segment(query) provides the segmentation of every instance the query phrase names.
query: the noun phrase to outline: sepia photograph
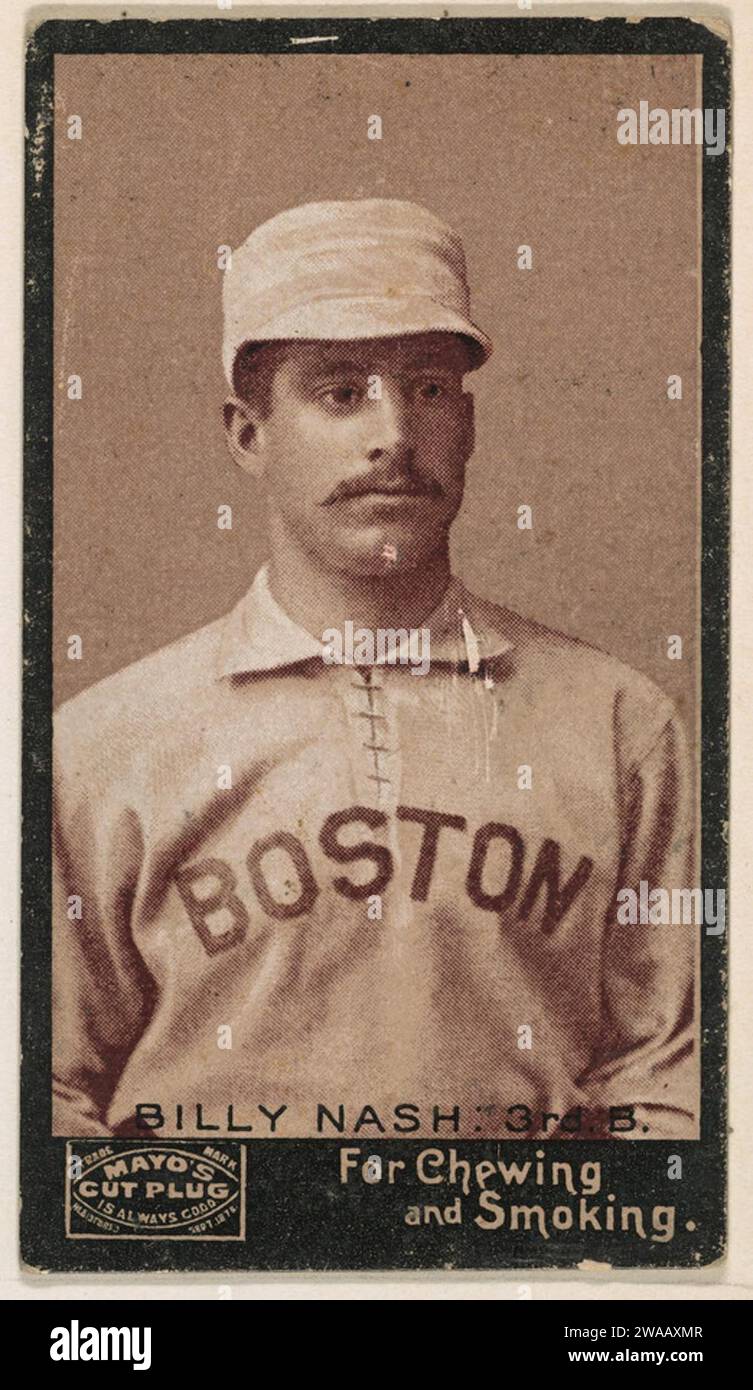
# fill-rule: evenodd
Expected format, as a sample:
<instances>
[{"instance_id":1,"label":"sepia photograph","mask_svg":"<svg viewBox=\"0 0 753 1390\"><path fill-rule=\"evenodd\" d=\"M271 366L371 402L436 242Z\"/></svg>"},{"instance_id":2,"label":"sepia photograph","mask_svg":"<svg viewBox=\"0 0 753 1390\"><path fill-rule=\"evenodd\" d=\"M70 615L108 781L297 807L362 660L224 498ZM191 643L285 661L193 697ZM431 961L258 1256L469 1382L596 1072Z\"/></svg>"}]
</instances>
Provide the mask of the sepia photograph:
<instances>
[{"instance_id":1,"label":"sepia photograph","mask_svg":"<svg viewBox=\"0 0 753 1390\"><path fill-rule=\"evenodd\" d=\"M703 54L688 43L612 51L430 51L358 50L293 26L264 51L129 51L126 43L64 43L54 52L51 347L52 551L50 858L51 1137L66 1141L66 1236L150 1239L151 1211L138 1168L187 1173L198 1202L164 1216L176 1239L251 1241L245 1206L258 1163L289 1162L299 1140L337 1193L414 1178L408 1227L428 1221L420 1201L441 1199L439 1225L460 1223L461 1192L475 1191L473 1241L503 1225L519 1241L519 1184L552 1189L527 1224L555 1263L571 1228L624 1247L617 1261L673 1260L673 1164L701 1134L704 963L725 947L726 883L700 862L707 728L703 622L719 627L724 603L702 587L704 454L704 204L727 151L726 104L709 105ZM662 1142L662 1184L633 1176L627 1196L601 1165L630 1174L651 1142ZM690 1261L697 1215L681 1223ZM603 1204L584 1219L584 1196ZM510 1249L482 1262L513 1263Z\"/></svg>"}]
</instances>

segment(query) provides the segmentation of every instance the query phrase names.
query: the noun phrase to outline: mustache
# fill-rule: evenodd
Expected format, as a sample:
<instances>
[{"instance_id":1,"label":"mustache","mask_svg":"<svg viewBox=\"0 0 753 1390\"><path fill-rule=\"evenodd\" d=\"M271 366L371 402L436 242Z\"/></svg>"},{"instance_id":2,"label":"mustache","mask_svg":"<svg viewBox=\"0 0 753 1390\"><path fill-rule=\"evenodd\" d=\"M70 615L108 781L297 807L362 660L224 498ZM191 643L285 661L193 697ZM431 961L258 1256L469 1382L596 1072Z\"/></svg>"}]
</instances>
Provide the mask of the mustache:
<instances>
[{"instance_id":1,"label":"mustache","mask_svg":"<svg viewBox=\"0 0 753 1390\"><path fill-rule=\"evenodd\" d=\"M364 496L374 493L382 493L388 495L408 495L434 497L442 497L444 493L442 487L436 479L425 477L412 469L396 473L393 468L389 470L379 470L375 469L366 475L341 481L325 499L323 505L328 506L342 500Z\"/></svg>"}]
</instances>

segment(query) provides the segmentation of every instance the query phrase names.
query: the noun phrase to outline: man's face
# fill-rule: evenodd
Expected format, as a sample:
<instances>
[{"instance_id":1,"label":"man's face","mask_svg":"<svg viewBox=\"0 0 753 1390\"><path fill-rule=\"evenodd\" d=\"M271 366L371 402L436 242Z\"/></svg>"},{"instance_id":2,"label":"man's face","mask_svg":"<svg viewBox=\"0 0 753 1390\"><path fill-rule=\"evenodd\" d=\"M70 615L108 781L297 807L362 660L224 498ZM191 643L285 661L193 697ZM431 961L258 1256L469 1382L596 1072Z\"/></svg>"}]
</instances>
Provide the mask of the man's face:
<instances>
[{"instance_id":1,"label":"man's face","mask_svg":"<svg viewBox=\"0 0 753 1390\"><path fill-rule=\"evenodd\" d=\"M470 364L469 351L461 337L438 332L400 338L292 344L273 376L270 412L255 426L254 447L256 466L266 479L271 504L287 531L320 565L349 574L372 575L418 567L443 544L462 501L465 466L473 447L472 398L462 391L462 377Z\"/></svg>"}]
</instances>

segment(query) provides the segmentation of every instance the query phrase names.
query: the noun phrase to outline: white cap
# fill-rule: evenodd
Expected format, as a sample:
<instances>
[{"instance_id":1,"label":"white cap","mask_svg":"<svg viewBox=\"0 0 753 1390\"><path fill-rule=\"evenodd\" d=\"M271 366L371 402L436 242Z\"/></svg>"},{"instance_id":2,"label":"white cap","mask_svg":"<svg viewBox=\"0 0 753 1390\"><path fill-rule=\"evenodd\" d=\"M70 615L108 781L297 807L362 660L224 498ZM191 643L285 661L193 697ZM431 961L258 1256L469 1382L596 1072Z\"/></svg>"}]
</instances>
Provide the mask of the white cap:
<instances>
[{"instance_id":1,"label":"white cap","mask_svg":"<svg viewBox=\"0 0 753 1390\"><path fill-rule=\"evenodd\" d=\"M402 200L373 199L305 204L279 214L255 229L232 257L231 266L225 271L223 289L224 330L223 359L226 377L233 386L233 368L238 350L247 344L283 340L357 340L439 331L463 335L475 345L473 368L481 365L493 350L489 338L470 320L470 300L463 247L458 235L425 208Z\"/></svg>"}]
</instances>

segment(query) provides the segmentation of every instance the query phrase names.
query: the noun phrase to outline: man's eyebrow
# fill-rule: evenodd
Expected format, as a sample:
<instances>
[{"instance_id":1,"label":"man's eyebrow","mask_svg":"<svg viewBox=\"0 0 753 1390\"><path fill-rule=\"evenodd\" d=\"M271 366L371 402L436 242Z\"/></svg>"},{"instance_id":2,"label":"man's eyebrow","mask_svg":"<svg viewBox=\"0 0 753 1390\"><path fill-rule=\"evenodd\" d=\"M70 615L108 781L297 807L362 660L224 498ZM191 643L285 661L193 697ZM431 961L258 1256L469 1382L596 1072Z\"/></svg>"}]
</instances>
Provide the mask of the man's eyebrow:
<instances>
[{"instance_id":1,"label":"man's eyebrow","mask_svg":"<svg viewBox=\"0 0 753 1390\"><path fill-rule=\"evenodd\" d=\"M367 370L369 364L366 359L359 360L341 359L336 361L324 364L314 369L316 374L323 374L328 372L349 373L363 371Z\"/></svg>"},{"instance_id":2,"label":"man's eyebrow","mask_svg":"<svg viewBox=\"0 0 753 1390\"><path fill-rule=\"evenodd\" d=\"M337 373L353 373L366 371L368 363L342 359L330 362L302 363L297 364L299 372L308 379L315 379Z\"/></svg>"},{"instance_id":3,"label":"man's eyebrow","mask_svg":"<svg viewBox=\"0 0 753 1390\"><path fill-rule=\"evenodd\" d=\"M441 370L453 372L459 369L459 364L455 359L448 361L444 356L427 354L418 358L413 358L406 362L405 366L412 369L419 370Z\"/></svg>"}]
</instances>

